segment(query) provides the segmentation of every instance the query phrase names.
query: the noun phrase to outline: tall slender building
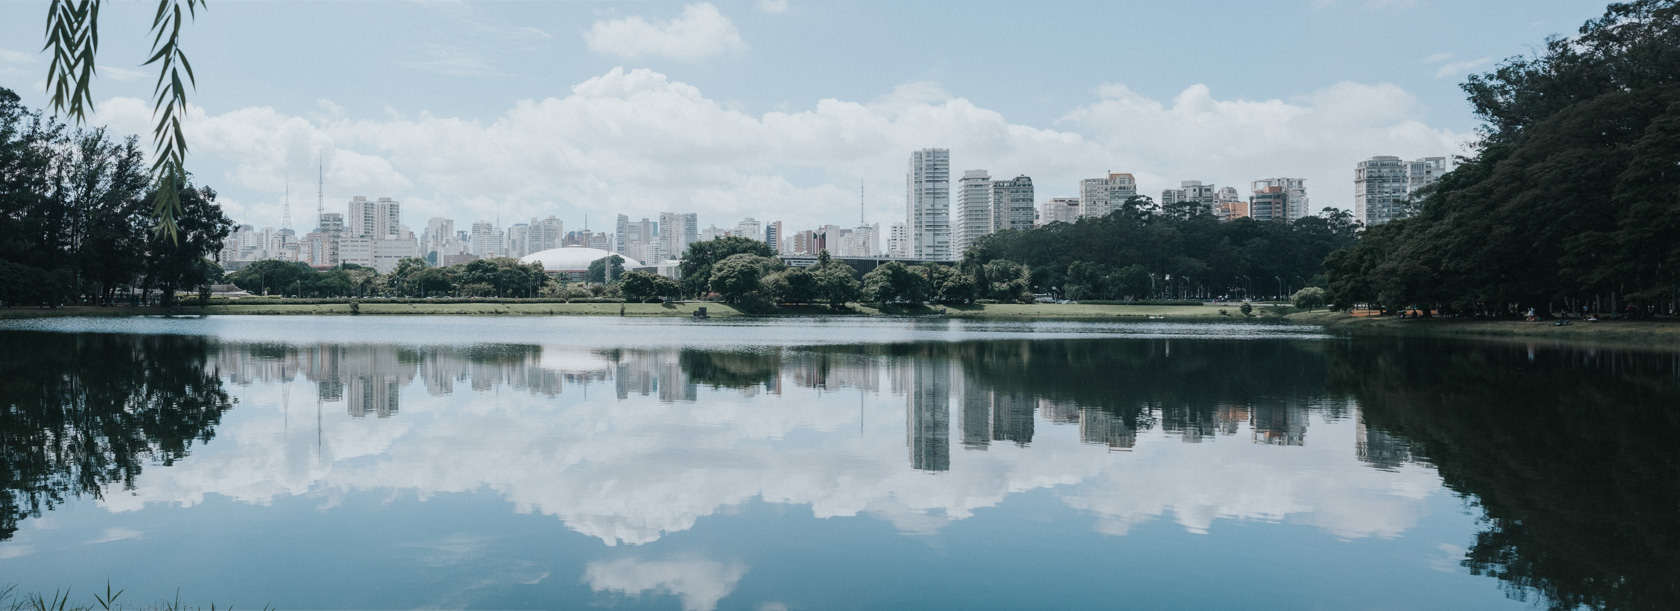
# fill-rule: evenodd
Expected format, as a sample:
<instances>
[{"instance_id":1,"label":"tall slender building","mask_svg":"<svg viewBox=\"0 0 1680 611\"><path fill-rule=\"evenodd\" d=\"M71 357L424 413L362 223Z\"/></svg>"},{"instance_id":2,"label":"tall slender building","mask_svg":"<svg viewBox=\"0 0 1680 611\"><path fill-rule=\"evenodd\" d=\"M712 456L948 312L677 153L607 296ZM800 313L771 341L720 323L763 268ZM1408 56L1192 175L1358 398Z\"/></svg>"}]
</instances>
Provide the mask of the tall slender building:
<instances>
[{"instance_id":1,"label":"tall slender building","mask_svg":"<svg viewBox=\"0 0 1680 611\"><path fill-rule=\"evenodd\" d=\"M1249 202L1248 216L1257 220L1295 220L1306 216L1308 201L1303 178L1268 178L1251 182L1251 196Z\"/></svg>"},{"instance_id":2,"label":"tall slender building","mask_svg":"<svg viewBox=\"0 0 1680 611\"><path fill-rule=\"evenodd\" d=\"M965 252L975 239L991 233L993 224L991 199L992 191L992 181L986 170L967 170L959 182L957 207L953 225L953 253L959 254Z\"/></svg>"},{"instance_id":3,"label":"tall slender building","mask_svg":"<svg viewBox=\"0 0 1680 611\"><path fill-rule=\"evenodd\" d=\"M948 149L922 149L912 153L907 174L907 223L909 234L909 256L920 259L952 260L952 231L950 219L950 162Z\"/></svg>"},{"instance_id":4,"label":"tall slender building","mask_svg":"<svg viewBox=\"0 0 1680 611\"><path fill-rule=\"evenodd\" d=\"M988 233L1006 230L1027 230L1033 227L1035 217L1034 200L1035 195L1032 180L1029 176L1021 175L1013 179L993 182L990 197L990 210L991 225L988 229Z\"/></svg>"},{"instance_id":5,"label":"tall slender building","mask_svg":"<svg viewBox=\"0 0 1680 611\"><path fill-rule=\"evenodd\" d=\"M699 240L699 229L696 213L667 213L660 213L659 229L660 235L660 251L666 257L672 259L682 259L689 245Z\"/></svg>"},{"instance_id":6,"label":"tall slender building","mask_svg":"<svg viewBox=\"0 0 1680 611\"><path fill-rule=\"evenodd\" d=\"M783 239L782 221L773 221L767 223L764 228L765 232L765 240L772 252L779 253L783 250L781 243Z\"/></svg>"},{"instance_id":7,"label":"tall slender building","mask_svg":"<svg viewBox=\"0 0 1680 611\"><path fill-rule=\"evenodd\" d=\"M1355 170L1354 216L1368 227L1405 217L1409 212L1406 207L1407 199L1415 192L1434 183L1447 169L1447 160L1443 157L1430 157L1406 162L1395 156L1378 156L1358 163Z\"/></svg>"}]
</instances>

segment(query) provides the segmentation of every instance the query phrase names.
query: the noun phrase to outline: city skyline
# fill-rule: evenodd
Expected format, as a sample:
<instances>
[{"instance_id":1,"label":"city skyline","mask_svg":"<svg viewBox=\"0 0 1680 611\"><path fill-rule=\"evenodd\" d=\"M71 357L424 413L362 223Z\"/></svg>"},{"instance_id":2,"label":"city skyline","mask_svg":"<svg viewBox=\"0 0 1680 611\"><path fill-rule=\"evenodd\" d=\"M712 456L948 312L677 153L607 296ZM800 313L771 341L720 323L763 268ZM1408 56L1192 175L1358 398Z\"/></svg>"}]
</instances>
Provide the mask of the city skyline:
<instances>
[{"instance_id":1,"label":"city skyline","mask_svg":"<svg viewBox=\"0 0 1680 611\"><path fill-rule=\"evenodd\" d=\"M968 37L936 33L923 40L899 40L894 15L995 30L984 16L997 7L877 7L887 20L862 22L843 7L793 1L762 9L751 2L531 6L515 11L489 4L326 6L306 12L239 3L199 17L188 32L201 87L186 129L194 146L188 169L219 192L231 216L256 225L279 225L286 182L305 183L323 164L332 201L359 194L403 200L416 218L503 219L555 216L573 227L598 214L603 230L620 211L638 217L685 209L707 218L763 218L768 207L793 226L850 225L860 178L867 183L867 221L887 226L904 203L896 194L904 150L950 148L953 171L981 168L1034 178L1038 201L1077 196L1072 181L1113 171L1133 173L1141 193L1155 194L1189 178L1236 186L1262 176L1299 176L1318 186L1342 183L1350 165L1378 153L1411 158L1457 154L1474 127L1455 84L1545 35L1567 33L1599 6L1558 0L1527 21L1491 19L1514 8L1509 2L1447 7L1432 2L1304 1L1291 4L1210 8L1077 4L1011 12L1010 27L1063 42L1008 58ZM121 58L144 43L142 31L106 27L95 123L122 133L145 133L147 79ZM1198 46L1140 61L1132 49L1176 48L1183 22L1222 40L1253 28L1318 40L1341 51ZM31 46L0 45L0 79L38 107L46 59ZM1095 10L1128 17L1131 44L1078 34L1101 22L1078 17ZM0 7L8 41L37 38L31 4ZM860 58L827 52L832 29L886 41ZM1352 209L1353 191L1317 189L1314 205ZM306 43L278 55L264 50L274 28ZM347 27L360 39L387 41L343 62ZM674 46L636 49L621 33L633 30ZM466 29L428 44L402 41L406 33ZM135 6L112 5L113 25L138 14ZM690 39L671 35L683 24L708 27ZM336 69L325 77L310 71L328 63ZM1440 19L1448 9L1465 20Z\"/></svg>"}]
</instances>

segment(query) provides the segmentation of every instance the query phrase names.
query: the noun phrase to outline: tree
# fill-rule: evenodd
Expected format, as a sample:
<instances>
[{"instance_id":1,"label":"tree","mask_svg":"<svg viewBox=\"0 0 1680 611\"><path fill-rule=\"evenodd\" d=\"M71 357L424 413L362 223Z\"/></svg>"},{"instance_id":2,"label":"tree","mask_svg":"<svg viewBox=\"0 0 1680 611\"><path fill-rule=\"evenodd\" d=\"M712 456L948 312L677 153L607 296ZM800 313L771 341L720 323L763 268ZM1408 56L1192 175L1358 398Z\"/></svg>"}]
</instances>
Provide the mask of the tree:
<instances>
[{"instance_id":1,"label":"tree","mask_svg":"<svg viewBox=\"0 0 1680 611\"><path fill-rule=\"evenodd\" d=\"M987 298L1003 301L1031 301L1031 294L1028 288L1028 274L1026 268L1016 262L1005 260L994 260L985 265L986 277L990 280L987 284Z\"/></svg>"},{"instance_id":2,"label":"tree","mask_svg":"<svg viewBox=\"0 0 1680 611\"><path fill-rule=\"evenodd\" d=\"M731 256L738 254L748 254L760 257L774 257L774 253L766 243L743 237L725 237L691 244L683 255L679 268L679 275L684 294L691 296L701 295L708 290L712 275L712 266Z\"/></svg>"},{"instance_id":3,"label":"tree","mask_svg":"<svg viewBox=\"0 0 1680 611\"><path fill-rule=\"evenodd\" d=\"M761 281L761 288L767 296L779 303L789 304L798 303L813 303L819 299L818 277L805 268L790 267L765 276Z\"/></svg>"},{"instance_id":4,"label":"tree","mask_svg":"<svg viewBox=\"0 0 1680 611\"><path fill-rule=\"evenodd\" d=\"M630 301L645 302L664 297L675 297L680 291L680 286L673 280L657 274L643 271L629 271L619 278L618 285L625 299Z\"/></svg>"},{"instance_id":5,"label":"tree","mask_svg":"<svg viewBox=\"0 0 1680 611\"><path fill-rule=\"evenodd\" d=\"M857 279L855 270L845 263L831 262L822 266L814 273L815 294L829 303L831 307L838 308L851 301L859 299L861 295L861 284Z\"/></svg>"},{"instance_id":6,"label":"tree","mask_svg":"<svg viewBox=\"0 0 1680 611\"><path fill-rule=\"evenodd\" d=\"M1113 274L1109 282L1114 288L1118 296L1130 299L1152 296L1152 279L1147 271L1142 265L1135 264L1126 267Z\"/></svg>"},{"instance_id":7,"label":"tree","mask_svg":"<svg viewBox=\"0 0 1680 611\"><path fill-rule=\"evenodd\" d=\"M591 262L586 273L586 281L600 284L606 284L616 281L624 273L623 264L624 258L615 254Z\"/></svg>"},{"instance_id":8,"label":"tree","mask_svg":"<svg viewBox=\"0 0 1680 611\"><path fill-rule=\"evenodd\" d=\"M744 253L729 256L711 267L710 289L723 297L726 303L739 304L753 296L762 296L760 279L781 266L780 260L767 257Z\"/></svg>"},{"instance_id":9,"label":"tree","mask_svg":"<svg viewBox=\"0 0 1680 611\"><path fill-rule=\"evenodd\" d=\"M906 266L896 261L890 261L879 266L864 276L862 290L863 298L875 303L885 304L900 303L919 303L927 299L927 282L923 268Z\"/></svg>"},{"instance_id":10,"label":"tree","mask_svg":"<svg viewBox=\"0 0 1680 611\"><path fill-rule=\"evenodd\" d=\"M216 193L207 187L195 188L188 184L177 185L180 213L173 236L159 236L150 242L151 250L147 259L145 286L157 286L162 295L162 306L175 306L175 292L184 289L194 289L213 280L220 270L209 258L222 249L224 239L233 231L233 223L223 213L215 201Z\"/></svg>"},{"instance_id":11,"label":"tree","mask_svg":"<svg viewBox=\"0 0 1680 611\"><path fill-rule=\"evenodd\" d=\"M1317 287L1306 287L1296 292L1292 298L1292 304L1298 308L1305 309L1310 312L1317 308L1326 305L1328 301L1328 295L1324 288Z\"/></svg>"},{"instance_id":12,"label":"tree","mask_svg":"<svg viewBox=\"0 0 1680 611\"><path fill-rule=\"evenodd\" d=\"M1567 308L1635 303L1645 309L1674 308L1680 292L1680 212L1680 173L1674 172L1674 160L1680 157L1680 53L1680 4L1670 0L1639 0L1610 5L1602 18L1585 23L1577 36L1553 39L1534 57L1508 59L1491 73L1473 76L1463 86L1476 113L1487 124L1470 157L1409 203L1413 216L1369 229L1361 240L1326 260L1332 299L1339 305L1366 302L1498 315L1551 305Z\"/></svg>"}]
</instances>

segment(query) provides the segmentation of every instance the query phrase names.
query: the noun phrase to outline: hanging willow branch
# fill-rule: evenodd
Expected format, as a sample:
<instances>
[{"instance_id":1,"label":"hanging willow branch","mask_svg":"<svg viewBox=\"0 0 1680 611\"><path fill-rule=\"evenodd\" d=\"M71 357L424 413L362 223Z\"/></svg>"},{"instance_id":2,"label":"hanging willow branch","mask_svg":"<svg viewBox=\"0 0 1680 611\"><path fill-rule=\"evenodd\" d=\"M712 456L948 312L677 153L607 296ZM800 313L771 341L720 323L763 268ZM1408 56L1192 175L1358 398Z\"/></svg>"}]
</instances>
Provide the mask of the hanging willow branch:
<instances>
[{"instance_id":1,"label":"hanging willow branch","mask_svg":"<svg viewBox=\"0 0 1680 611\"><path fill-rule=\"evenodd\" d=\"M150 29L154 36L152 55L143 65L158 65L159 75L154 87L154 158L152 170L157 189L153 204L153 217L156 235L178 239L178 218L181 210L179 191L185 184L184 160L188 149L181 127L186 111L188 86L197 87L190 63L178 43L183 20L196 17L196 9L204 6L206 0L159 0L158 8ZM53 110L82 123L92 103L90 87L95 73L95 57L98 46L98 16L101 0L53 0L50 4L43 50L52 50L47 83Z\"/></svg>"}]
</instances>

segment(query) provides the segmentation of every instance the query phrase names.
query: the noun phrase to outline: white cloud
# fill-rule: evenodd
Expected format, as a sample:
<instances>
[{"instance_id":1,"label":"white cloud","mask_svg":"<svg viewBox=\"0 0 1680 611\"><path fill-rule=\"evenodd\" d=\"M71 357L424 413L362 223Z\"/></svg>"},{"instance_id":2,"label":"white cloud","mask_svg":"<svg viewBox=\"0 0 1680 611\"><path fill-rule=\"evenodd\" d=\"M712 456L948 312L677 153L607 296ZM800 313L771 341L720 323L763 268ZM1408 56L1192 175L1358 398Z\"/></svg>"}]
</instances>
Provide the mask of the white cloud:
<instances>
[{"instance_id":1,"label":"white cloud","mask_svg":"<svg viewBox=\"0 0 1680 611\"><path fill-rule=\"evenodd\" d=\"M789 4L788 0L758 0L755 4L756 8L763 12L775 14L783 13L788 10Z\"/></svg>"},{"instance_id":2,"label":"white cloud","mask_svg":"<svg viewBox=\"0 0 1680 611\"><path fill-rule=\"evenodd\" d=\"M1445 78L1461 76L1484 65L1488 65L1492 63L1492 57L1483 57L1471 60L1464 60L1448 62L1439 67L1435 73L1435 78Z\"/></svg>"},{"instance_id":3,"label":"white cloud","mask_svg":"<svg viewBox=\"0 0 1680 611\"><path fill-rule=\"evenodd\" d=\"M126 528L115 527L106 529L97 537L87 542L89 544L95 544L106 543L124 540L141 538L146 534L145 532Z\"/></svg>"},{"instance_id":4,"label":"white cloud","mask_svg":"<svg viewBox=\"0 0 1680 611\"><path fill-rule=\"evenodd\" d=\"M11 64L24 64L33 63L33 55L26 53L3 48L0 48L0 63Z\"/></svg>"},{"instance_id":5,"label":"white cloud","mask_svg":"<svg viewBox=\"0 0 1680 611\"><path fill-rule=\"evenodd\" d=\"M583 35L591 51L629 59L656 57L695 60L718 55L743 53L747 47L733 23L712 4L702 2L686 6L679 17L666 22L649 22L640 16L598 21Z\"/></svg>"},{"instance_id":6,"label":"white cloud","mask_svg":"<svg viewBox=\"0 0 1680 611\"><path fill-rule=\"evenodd\" d=\"M713 611L722 599L729 595L746 572L746 566L706 560L683 560L641 561L631 557L617 560L592 562L587 565L582 581L598 592L614 592L634 596L646 593L673 595L679 598L685 611Z\"/></svg>"},{"instance_id":7,"label":"white cloud","mask_svg":"<svg viewBox=\"0 0 1680 611\"><path fill-rule=\"evenodd\" d=\"M858 179L867 181L869 219L880 223L902 220L903 167L909 151L926 147L950 148L956 167L1033 177L1039 198L1076 195L1077 181L1112 170L1134 172L1148 195L1191 178L1246 189L1247 181L1270 176L1304 176L1315 206L1350 207L1353 164L1374 155L1451 155L1471 136L1429 127L1422 104L1399 86L1342 83L1286 100L1219 99L1205 85L1192 86L1165 103L1116 85L1102 87L1095 102L1071 110L1050 129L1023 125L930 83L909 83L865 103L826 98L805 109L750 114L707 97L700 89L649 70L617 68L574 86L569 95L521 102L486 121L424 114L355 118L328 101L307 116L288 115L267 107L250 107L213 115L193 106L186 130L199 180L218 189L235 221L276 225L284 185L313 182L318 154L326 165L327 202L336 211L352 195L389 196L404 202L406 221L412 228L432 216L447 216L461 223L500 217L506 222L554 214L574 224L586 214L599 223L621 212L637 218L665 211L694 211L704 224L731 225L742 217L784 221L791 227L856 222ZM118 97L99 105L99 118L124 133L146 133L151 115L145 100Z\"/></svg>"}]
</instances>

